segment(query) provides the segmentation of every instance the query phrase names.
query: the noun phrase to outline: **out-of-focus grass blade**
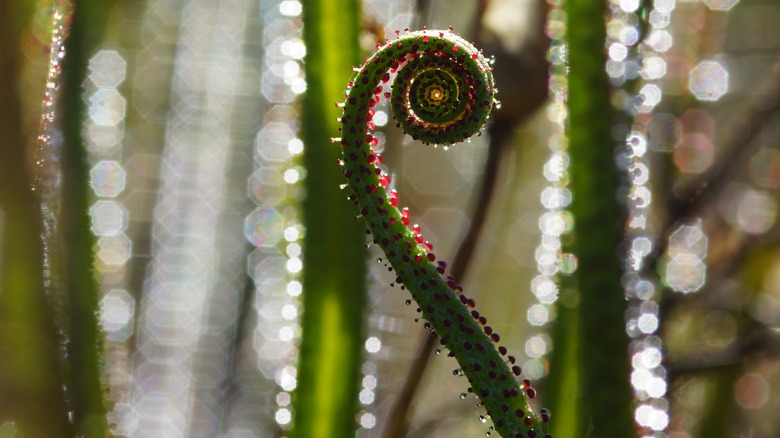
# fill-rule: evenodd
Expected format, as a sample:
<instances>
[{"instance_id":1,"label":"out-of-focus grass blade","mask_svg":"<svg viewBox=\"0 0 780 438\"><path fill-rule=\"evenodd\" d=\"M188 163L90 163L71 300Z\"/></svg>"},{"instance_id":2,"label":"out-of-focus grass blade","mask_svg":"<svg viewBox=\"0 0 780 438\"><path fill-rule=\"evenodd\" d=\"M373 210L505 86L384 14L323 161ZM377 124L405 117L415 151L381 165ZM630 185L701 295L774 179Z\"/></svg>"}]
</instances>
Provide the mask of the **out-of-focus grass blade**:
<instances>
[{"instance_id":1,"label":"out-of-focus grass blade","mask_svg":"<svg viewBox=\"0 0 780 438\"><path fill-rule=\"evenodd\" d=\"M61 164L62 169L60 229L62 279L66 300L69 378L69 396L72 407L73 422L77 433L82 436L97 437L106 436L108 427L103 387L101 383L101 363L102 339L97 320L99 293L94 271L94 238L90 229L89 206L91 202L89 187L89 167L82 130L86 109L83 97L83 84L86 78L88 61L104 35L111 8L116 1L98 1L76 0L73 4L74 9L69 36L65 44L65 57L62 64L61 94L57 117L62 131L63 141Z\"/></svg>"},{"instance_id":2,"label":"out-of-focus grass blade","mask_svg":"<svg viewBox=\"0 0 780 438\"><path fill-rule=\"evenodd\" d=\"M37 2L27 1L1 1L0 6L0 138L0 238L0 426L15 428L27 438L52 438L72 436L68 420L58 331L50 304L50 297L45 296L43 272L42 223L40 198L31 189L29 149L32 143L24 129L22 102L20 90L22 68L25 58L22 52L22 35L31 18Z\"/></svg>"},{"instance_id":3,"label":"out-of-focus grass blade","mask_svg":"<svg viewBox=\"0 0 780 438\"><path fill-rule=\"evenodd\" d=\"M359 2L355 0L309 0L303 2L304 35L307 51L305 62L307 86L301 117L302 133L305 145L304 156L306 197L303 203L303 214L305 230L304 251L302 338L300 350L297 388L295 396L293 433L296 438L339 438L352 435L355 424L362 355L366 282L366 267L365 234L353 217L353 207L338 186L344 181L336 162L340 152L338 144L332 144L328 138L338 136L338 121L342 111L334 105L344 99L344 91L351 74L351 68L360 62L358 40Z\"/></svg>"},{"instance_id":4,"label":"out-of-focus grass blade","mask_svg":"<svg viewBox=\"0 0 780 438\"><path fill-rule=\"evenodd\" d=\"M574 287L579 291L577 314L579 362L558 364L557 366L578 366L581 421L571 438L587 436L631 437L636 435L632 412L633 398L629 380L628 337L624 328L625 298L621 283L622 263L617 252L623 240L625 209L616 199L620 176L614 162L614 142L611 131L616 116L610 101L610 87L605 69L606 3L600 0L566 0L565 9L568 18L567 33L569 71L568 80L569 147L572 202L570 209L575 221L572 243L566 245L565 250L576 255L579 261L577 271L568 280L564 277L563 288Z\"/></svg>"}]
</instances>

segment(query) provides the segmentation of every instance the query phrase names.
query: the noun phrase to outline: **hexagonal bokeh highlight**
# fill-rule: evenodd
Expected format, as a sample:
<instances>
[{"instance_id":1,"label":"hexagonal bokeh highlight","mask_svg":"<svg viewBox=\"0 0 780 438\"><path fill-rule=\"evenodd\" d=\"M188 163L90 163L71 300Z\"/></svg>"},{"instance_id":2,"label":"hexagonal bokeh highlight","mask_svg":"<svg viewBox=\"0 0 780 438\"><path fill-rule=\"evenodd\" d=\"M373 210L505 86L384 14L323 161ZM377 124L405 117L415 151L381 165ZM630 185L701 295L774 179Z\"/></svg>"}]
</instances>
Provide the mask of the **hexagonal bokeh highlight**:
<instances>
[{"instance_id":1,"label":"hexagonal bokeh highlight","mask_svg":"<svg viewBox=\"0 0 780 438\"><path fill-rule=\"evenodd\" d=\"M108 126L98 125L92 122L87 124L86 133L87 138L91 146L94 147L106 148L117 145L124 136L124 129L120 126L114 125Z\"/></svg>"},{"instance_id":2,"label":"hexagonal bokeh highlight","mask_svg":"<svg viewBox=\"0 0 780 438\"><path fill-rule=\"evenodd\" d=\"M726 11L732 9L740 0L702 0L710 9L718 11Z\"/></svg>"},{"instance_id":3,"label":"hexagonal bokeh highlight","mask_svg":"<svg viewBox=\"0 0 780 438\"><path fill-rule=\"evenodd\" d=\"M752 181L759 187L770 189L777 189L780 185L780 151L768 148L762 148L750 159L749 168L749 173Z\"/></svg>"},{"instance_id":4,"label":"hexagonal bokeh highlight","mask_svg":"<svg viewBox=\"0 0 780 438\"><path fill-rule=\"evenodd\" d=\"M107 197L115 197L124 190L126 182L126 172L117 161L109 160L102 160L93 167L90 172L90 184L92 188L98 196Z\"/></svg>"},{"instance_id":5,"label":"hexagonal bokeh highlight","mask_svg":"<svg viewBox=\"0 0 780 438\"><path fill-rule=\"evenodd\" d=\"M662 57L658 56L649 56L643 60L642 69L640 73L643 78L649 80L658 79L662 77L666 74L667 68L666 61Z\"/></svg>"},{"instance_id":6,"label":"hexagonal bokeh highlight","mask_svg":"<svg viewBox=\"0 0 780 438\"><path fill-rule=\"evenodd\" d=\"M442 154L442 150L416 146L409 149L404 158L405 167L403 171L405 177L409 183L417 192L425 194L442 195L452 194L461 190L464 183L464 175L458 167L456 162L457 158L456 153L448 153ZM436 163L435 167L430 163Z\"/></svg>"},{"instance_id":7,"label":"hexagonal bokeh highlight","mask_svg":"<svg viewBox=\"0 0 780 438\"><path fill-rule=\"evenodd\" d=\"M126 290L120 289L113 289L103 296L100 303L100 321L101 325L106 332L110 340L115 341L121 341L126 339L131 334L132 330L128 330L128 326L132 326L135 304L135 300Z\"/></svg>"},{"instance_id":8,"label":"hexagonal bokeh highlight","mask_svg":"<svg viewBox=\"0 0 780 438\"><path fill-rule=\"evenodd\" d=\"M548 341L542 335L537 335L530 338L526 341L525 347L525 351L528 356L534 358L538 358L543 356L547 353L548 349Z\"/></svg>"},{"instance_id":9,"label":"hexagonal bokeh highlight","mask_svg":"<svg viewBox=\"0 0 780 438\"><path fill-rule=\"evenodd\" d=\"M668 251L671 257L675 257L679 255L694 255L699 257L703 257L707 254L708 239L702 230L700 224L694 225L684 225L679 227L670 235L668 245Z\"/></svg>"},{"instance_id":10,"label":"hexagonal bokeh highlight","mask_svg":"<svg viewBox=\"0 0 780 438\"><path fill-rule=\"evenodd\" d=\"M682 135L682 127L679 121L673 115L666 113L656 113L653 117L647 124L647 144L650 149L656 151L671 151L680 143Z\"/></svg>"},{"instance_id":11,"label":"hexagonal bokeh highlight","mask_svg":"<svg viewBox=\"0 0 780 438\"><path fill-rule=\"evenodd\" d=\"M700 174L710 168L714 162L715 156L715 147L706 135L699 133L694 133L683 136L682 141L674 150L674 162L680 172L690 174Z\"/></svg>"},{"instance_id":12,"label":"hexagonal bokeh highlight","mask_svg":"<svg viewBox=\"0 0 780 438\"><path fill-rule=\"evenodd\" d=\"M687 133L701 133L711 138L715 133L716 122L708 110L693 108L685 111L678 119L682 126L683 131Z\"/></svg>"},{"instance_id":13,"label":"hexagonal bokeh highlight","mask_svg":"<svg viewBox=\"0 0 780 438\"><path fill-rule=\"evenodd\" d=\"M113 89L98 89L89 99L89 106L88 111L90 118L96 125L109 126L115 125L121 122L125 115L126 105L126 100L119 92Z\"/></svg>"},{"instance_id":14,"label":"hexagonal bokeh highlight","mask_svg":"<svg viewBox=\"0 0 780 438\"><path fill-rule=\"evenodd\" d=\"M101 261L107 265L120 266L124 264L130 257L132 253L132 243L128 237L122 233L116 235L100 237L97 243L97 256Z\"/></svg>"},{"instance_id":15,"label":"hexagonal bokeh highlight","mask_svg":"<svg viewBox=\"0 0 780 438\"><path fill-rule=\"evenodd\" d=\"M119 53L113 50L101 50L92 57L89 62L89 79L98 87L112 88L117 86L125 80L127 63Z\"/></svg>"},{"instance_id":16,"label":"hexagonal bokeh highlight","mask_svg":"<svg viewBox=\"0 0 780 438\"><path fill-rule=\"evenodd\" d=\"M300 15L302 11L302 6L300 1L294 0L286 0L281 2L279 6L279 10L283 16L287 16L294 17Z\"/></svg>"},{"instance_id":17,"label":"hexagonal bokeh highlight","mask_svg":"<svg viewBox=\"0 0 780 438\"><path fill-rule=\"evenodd\" d=\"M274 208L266 207L259 208L250 213L245 220L245 235L248 240L256 246L269 245L274 245L282 239L285 221L282 215Z\"/></svg>"},{"instance_id":18,"label":"hexagonal bokeh highlight","mask_svg":"<svg viewBox=\"0 0 780 438\"><path fill-rule=\"evenodd\" d=\"M661 102L663 94L659 86L655 84L645 84L641 89L639 93L642 102L638 109L641 112L649 112L656 106Z\"/></svg>"},{"instance_id":19,"label":"hexagonal bokeh highlight","mask_svg":"<svg viewBox=\"0 0 780 438\"><path fill-rule=\"evenodd\" d=\"M125 230L127 226L127 210L119 203L115 201L103 200L99 200L90 208L91 222L91 228L93 233L99 236L110 236L115 235Z\"/></svg>"},{"instance_id":20,"label":"hexagonal bokeh highlight","mask_svg":"<svg viewBox=\"0 0 780 438\"><path fill-rule=\"evenodd\" d=\"M261 83L261 92L267 101L277 103L290 103L295 96L295 94L292 89L283 80L272 72L268 71L263 73Z\"/></svg>"},{"instance_id":21,"label":"hexagonal bokeh highlight","mask_svg":"<svg viewBox=\"0 0 780 438\"><path fill-rule=\"evenodd\" d=\"M259 167L248 179L247 189L250 197L258 204L273 205L282 201L286 195L286 188L284 179L280 171L273 167Z\"/></svg>"},{"instance_id":22,"label":"hexagonal bokeh highlight","mask_svg":"<svg viewBox=\"0 0 780 438\"><path fill-rule=\"evenodd\" d=\"M295 135L291 128L286 123L276 122L265 123L265 125L258 135L256 147L260 157L269 162L280 163L286 161L290 156L288 145Z\"/></svg>"},{"instance_id":23,"label":"hexagonal bokeh highlight","mask_svg":"<svg viewBox=\"0 0 780 438\"><path fill-rule=\"evenodd\" d=\"M664 280L674 291L685 293L690 293L695 292L702 288L706 282L706 266L700 257L688 254L682 254L675 257L667 263L665 271Z\"/></svg>"},{"instance_id":24,"label":"hexagonal bokeh highlight","mask_svg":"<svg viewBox=\"0 0 780 438\"><path fill-rule=\"evenodd\" d=\"M734 386L734 398L743 408L748 409L756 410L761 408L769 401L771 392L771 385L762 374L755 373L747 373L738 379Z\"/></svg>"},{"instance_id":25,"label":"hexagonal bokeh highlight","mask_svg":"<svg viewBox=\"0 0 780 438\"><path fill-rule=\"evenodd\" d=\"M651 32L646 39L646 43L654 50L661 53L668 51L672 47L673 43L673 38L671 34L666 30L660 29L656 29Z\"/></svg>"},{"instance_id":26,"label":"hexagonal bokeh highlight","mask_svg":"<svg viewBox=\"0 0 780 438\"><path fill-rule=\"evenodd\" d=\"M750 234L762 234L770 230L775 224L778 213L778 205L773 195L766 191L761 190L747 189L737 203L736 220L736 225L743 231Z\"/></svg>"},{"instance_id":27,"label":"hexagonal bokeh highlight","mask_svg":"<svg viewBox=\"0 0 780 438\"><path fill-rule=\"evenodd\" d=\"M651 428L656 431L664 430L668 426L669 418L667 412L656 408L648 404L643 404L636 408L634 417L637 423L642 426Z\"/></svg>"},{"instance_id":28,"label":"hexagonal bokeh highlight","mask_svg":"<svg viewBox=\"0 0 780 438\"><path fill-rule=\"evenodd\" d=\"M691 70L689 77L689 89L694 96L699 100L706 101L718 101L728 90L729 74L725 67L720 63L716 61L703 61Z\"/></svg>"},{"instance_id":29,"label":"hexagonal bokeh highlight","mask_svg":"<svg viewBox=\"0 0 780 438\"><path fill-rule=\"evenodd\" d=\"M670 24L671 18L670 12L665 12L658 8L658 2L655 2L655 10L651 11L648 22L654 27L659 29L662 28L666 28ZM673 5L674 1L672 1L672 8L674 7Z\"/></svg>"}]
</instances>

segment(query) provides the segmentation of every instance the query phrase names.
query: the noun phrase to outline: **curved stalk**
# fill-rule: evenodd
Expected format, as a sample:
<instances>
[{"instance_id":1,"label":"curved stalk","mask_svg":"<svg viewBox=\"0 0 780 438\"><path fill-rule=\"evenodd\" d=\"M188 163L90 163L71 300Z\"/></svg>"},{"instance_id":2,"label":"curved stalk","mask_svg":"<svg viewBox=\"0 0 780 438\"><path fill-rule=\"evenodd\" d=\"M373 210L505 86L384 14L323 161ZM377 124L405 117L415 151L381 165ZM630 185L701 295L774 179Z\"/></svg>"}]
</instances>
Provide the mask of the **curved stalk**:
<instances>
[{"instance_id":1,"label":"curved stalk","mask_svg":"<svg viewBox=\"0 0 780 438\"><path fill-rule=\"evenodd\" d=\"M342 148L342 165L351 193L349 197L357 206L376 244L381 247L397 277L395 282L412 294L427 328L440 337L439 343L446 346L461 366L454 374L467 376L471 390L481 399L496 430L504 437L542 437L541 422L547 418L546 412L534 413L528 401L537 394L526 379L521 387L515 379L522 372L505 348L498 345L500 338L474 308L474 301L464 295L452 276L445 277L446 263L436 260L432 245L424 240L418 227L411 223L408 209L399 210L397 192L387 189L391 179L378 167L382 159L370 148L378 143L370 133L373 128L373 106L383 97L390 98L396 120L406 133L422 142L446 145L461 141L481 130L495 102L490 63L469 43L450 31L422 31L409 33L385 44L359 68L348 89L342 119L342 138L338 139ZM391 71L399 73L392 86L387 85Z\"/></svg>"}]
</instances>

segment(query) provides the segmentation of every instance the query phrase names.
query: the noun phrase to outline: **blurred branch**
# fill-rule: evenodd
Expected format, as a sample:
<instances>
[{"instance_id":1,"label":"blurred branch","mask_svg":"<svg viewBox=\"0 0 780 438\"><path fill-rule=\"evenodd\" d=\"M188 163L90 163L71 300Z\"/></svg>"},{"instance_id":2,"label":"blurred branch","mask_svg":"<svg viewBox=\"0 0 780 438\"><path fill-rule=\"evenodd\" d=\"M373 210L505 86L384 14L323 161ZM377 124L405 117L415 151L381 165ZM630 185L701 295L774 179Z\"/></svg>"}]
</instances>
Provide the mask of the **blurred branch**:
<instances>
[{"instance_id":1,"label":"blurred branch","mask_svg":"<svg viewBox=\"0 0 780 438\"><path fill-rule=\"evenodd\" d=\"M362 31L367 32L374 36L374 41L378 44L384 43L387 37L386 36L384 27L377 18L377 16L370 11L363 8L361 22L362 20L361 29Z\"/></svg>"},{"instance_id":2,"label":"blurred branch","mask_svg":"<svg viewBox=\"0 0 780 438\"><path fill-rule=\"evenodd\" d=\"M240 394L241 386L239 374L239 363L243 344L252 337L246 335L252 332L252 315L256 315L253 304L256 299L256 290L257 286L252 276L247 273L244 277L238 305L235 324L232 328L233 332L230 338L230 346L228 350L230 354L228 366L222 387L221 403L224 408L220 421L225 424L235 408L234 401ZM245 253L249 253L252 247L248 247Z\"/></svg>"},{"instance_id":3,"label":"blurred branch","mask_svg":"<svg viewBox=\"0 0 780 438\"><path fill-rule=\"evenodd\" d=\"M727 129L721 146L724 150L718 162L707 171L678 192L667 204L668 216L658 235L653 253L646 259L645 270L658 269L657 265L665 251L669 236L680 223L707 207L731 180L735 172L756 149L760 143L755 139L763 128L770 122L780 109L780 62L773 65L772 72L758 90L756 94L733 119L732 126ZM769 244L780 240L780 231L777 227L768 234L757 236L741 234L734 238L734 231L726 223L721 223L720 227L727 228L718 232L710 231L710 236L729 237L734 241L726 251L720 251L716 258L710 250L707 284L696 296L713 296L711 289L721 284L737 272L745 260L755 249L756 244ZM685 366L681 364L669 364L670 369L703 368L731 365L737 356L729 358L707 359L708 365L700 364ZM667 314L674 307L686 301L680 294L664 294L661 303L661 314Z\"/></svg>"},{"instance_id":4,"label":"blurred branch","mask_svg":"<svg viewBox=\"0 0 780 438\"><path fill-rule=\"evenodd\" d=\"M706 377L709 387L708 394L704 402L704 411L699 422L701 429L698 435L715 438L734 436L734 415L736 405L734 393L735 383L744 371L744 363L763 359L775 361L780 357L780 331L774 328L770 328L751 318L741 309L737 311L748 324L740 324L754 327L748 333L739 335L728 347L716 351L692 352L688 356L672 361L666 361L667 379L672 386L684 377ZM739 291L738 295L743 296L745 291Z\"/></svg>"},{"instance_id":5,"label":"blurred branch","mask_svg":"<svg viewBox=\"0 0 780 438\"><path fill-rule=\"evenodd\" d=\"M723 189L730 181L735 172L757 148L760 143L754 140L762 130L780 110L780 61L773 66L765 82L758 88L754 95L732 119L731 126L726 129L720 145L722 152L718 161L706 172L697 177L670 197L666 205L667 218L660 230L653 255L647 258L647 266L652 268L663 253L667 244L666 237L682 222L688 219L707 206Z\"/></svg>"},{"instance_id":6,"label":"blurred branch","mask_svg":"<svg viewBox=\"0 0 780 438\"><path fill-rule=\"evenodd\" d=\"M459 418L465 417L474 411L474 404L470 401L460 401L460 403L450 403L441 409L449 414L448 415L430 416L422 422L418 424L404 436L409 438L420 437L429 437L434 435L436 431L440 431L443 424L454 417ZM403 438L403 436L393 437L394 438ZM474 401L479 401L475 397Z\"/></svg>"},{"instance_id":7,"label":"blurred branch","mask_svg":"<svg viewBox=\"0 0 780 438\"><path fill-rule=\"evenodd\" d=\"M450 273L462 283L471 265L478 241L492 204L500 170L500 164L511 147L514 130L542 105L547 97L547 67L546 52L549 41L544 33L544 24L547 12L546 1L539 0L537 6L537 28L520 53L510 53L503 49L495 37L481 29L482 17L486 11L489 0L481 0L471 27L471 35L483 35L484 40L477 40L476 45L486 47L486 53L492 53L496 58L496 67L493 72L504 103L501 110L493 114L487 129L489 135L488 154L469 223L451 264ZM425 333L421 342L415 359L405 379L401 390L390 412L383 435L387 438L403 437L407 435L415 397L436 344L436 337ZM426 7L428 1L421 0L417 2L418 8ZM419 15L423 9L417 9Z\"/></svg>"},{"instance_id":8,"label":"blurred branch","mask_svg":"<svg viewBox=\"0 0 780 438\"><path fill-rule=\"evenodd\" d=\"M476 8L473 14L471 22L468 27L468 31L467 35L469 35L473 38L477 38L483 29L483 19L486 13L489 6L491 0L477 0Z\"/></svg>"},{"instance_id":9,"label":"blurred branch","mask_svg":"<svg viewBox=\"0 0 780 438\"><path fill-rule=\"evenodd\" d=\"M743 363L746 358L758 356L769 359L780 360L780 330L766 326L754 321L758 325L755 329L735 340L729 348L713 352L703 353L696 353L694 357L683 358L665 363L669 381L673 382L684 375L704 373L734 366Z\"/></svg>"},{"instance_id":10,"label":"blurred branch","mask_svg":"<svg viewBox=\"0 0 780 438\"><path fill-rule=\"evenodd\" d=\"M424 21L430 11L431 0L416 0L414 10L415 24L415 28L421 28L420 21L422 20Z\"/></svg>"}]
</instances>

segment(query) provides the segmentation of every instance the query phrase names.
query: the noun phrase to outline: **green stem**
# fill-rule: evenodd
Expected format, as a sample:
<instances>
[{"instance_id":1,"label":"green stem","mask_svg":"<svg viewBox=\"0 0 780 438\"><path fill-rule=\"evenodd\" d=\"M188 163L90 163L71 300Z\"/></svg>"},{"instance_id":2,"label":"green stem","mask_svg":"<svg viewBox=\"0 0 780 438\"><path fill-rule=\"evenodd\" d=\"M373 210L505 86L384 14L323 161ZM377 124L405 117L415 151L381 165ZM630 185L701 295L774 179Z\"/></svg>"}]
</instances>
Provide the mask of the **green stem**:
<instances>
[{"instance_id":1,"label":"green stem","mask_svg":"<svg viewBox=\"0 0 780 438\"><path fill-rule=\"evenodd\" d=\"M327 141L337 127L339 112L333 103L343 99L343 92L351 67L359 61L358 33L359 7L357 0L310 0L303 3L304 35L307 51L305 62L307 89L303 102L302 133L305 146L304 156L306 197L303 203L304 236L304 251L302 336L300 350L297 389L295 395L293 435L298 438L339 438L351 435L356 426L357 397L363 349L366 265L365 234L352 219L343 193L338 188L341 176L335 164L339 150Z\"/></svg>"},{"instance_id":2,"label":"green stem","mask_svg":"<svg viewBox=\"0 0 780 438\"><path fill-rule=\"evenodd\" d=\"M734 392L735 384L742 371L741 363L717 369L707 375L709 381L711 393L705 405L705 409L700 421L701 429L697 436L711 438L722 438L733 437L735 432L731 426L735 423L735 413L739 410L735 407Z\"/></svg>"},{"instance_id":3,"label":"green stem","mask_svg":"<svg viewBox=\"0 0 780 438\"><path fill-rule=\"evenodd\" d=\"M29 167L31 160L28 154L33 143L24 130L23 113L20 92L22 66L25 57L21 50L23 32L28 25L35 5L30 1L11 2L3 1L0 5L0 115L0 224L0 424L12 421L26 438L55 438L72 436L63 389L63 373L61 366L60 341L50 300L45 294L43 273L42 220L40 200L33 190Z\"/></svg>"},{"instance_id":4,"label":"green stem","mask_svg":"<svg viewBox=\"0 0 780 438\"><path fill-rule=\"evenodd\" d=\"M579 326L578 321L579 317L578 309L570 304L562 303L560 298L556 307L557 315L555 325L552 329L552 335L554 348L549 356L550 371L545 384L548 405L555 416L555 420L551 425L552 434L556 438L577 438L581 437L582 402L583 398L580 389L580 376L579 369L580 351Z\"/></svg>"},{"instance_id":5,"label":"green stem","mask_svg":"<svg viewBox=\"0 0 780 438\"><path fill-rule=\"evenodd\" d=\"M434 30L406 34L379 47L377 52L365 61L349 85L342 118L341 139L343 171L351 193L349 197L357 207L376 243L383 250L402 289L407 289L419 306L417 310L426 321L425 327L433 330L462 367L454 373L466 376L473 392L480 398L496 430L504 437L542 437L541 419L531 410L529 399L536 395L527 379L521 389L515 378L521 371L505 348L498 345L500 338L474 308L474 302L464 295L452 276L445 278L446 264L435 260L431 245L424 241L418 226L411 224L408 210L399 211L397 194L387 188L391 180L378 166L382 159L371 149L377 143L370 133L373 128L373 107L382 95L390 99L396 120L408 135L425 143L452 144L468 138L482 128L492 108L495 91L489 62L469 43L451 32ZM390 73L399 70L394 84L389 85Z\"/></svg>"},{"instance_id":6,"label":"green stem","mask_svg":"<svg viewBox=\"0 0 780 438\"><path fill-rule=\"evenodd\" d=\"M624 208L616 199L620 176L614 164L614 142L610 132L615 117L610 100L610 88L605 70L605 2L601 0L567 0L566 4L569 57L568 93L570 173L573 198L570 210L575 220L573 240L565 249L575 254L579 262L577 270L572 278L580 294L579 307L580 380L581 384L583 424L575 436L631 437L636 434L632 416L633 399L629 381L628 339L624 323L625 299L621 284L621 261L616 252L623 241Z\"/></svg>"},{"instance_id":7,"label":"green stem","mask_svg":"<svg viewBox=\"0 0 780 438\"><path fill-rule=\"evenodd\" d=\"M490 135L488 147L488 154L483 170L478 192L475 197L476 205L473 209L468 225L453 258L450 272L453 277L462 281L470 269L480 235L483 231L496 189L501 163L509 149L513 131L511 123L494 123L490 127ZM406 436L410 425L410 415L417 389L424 375L437 342L436 336L426 333L404 382L403 386L389 414L383 436L387 438Z\"/></svg>"},{"instance_id":8,"label":"green stem","mask_svg":"<svg viewBox=\"0 0 780 438\"><path fill-rule=\"evenodd\" d=\"M62 247L62 279L68 307L67 345L70 369L70 382L69 389L75 427L78 435L100 437L108 434L104 389L100 379L101 375L102 334L98 327L97 314L100 294L94 271L94 238L90 229L89 207L91 202L89 183L89 164L82 132L86 108L83 96L83 84L86 79L88 60L102 39L113 2L77 0L74 4L70 33L65 45L65 57L62 64L61 94L57 116L62 130L63 142L61 163L62 171L62 202L60 214L60 232Z\"/></svg>"}]
</instances>

